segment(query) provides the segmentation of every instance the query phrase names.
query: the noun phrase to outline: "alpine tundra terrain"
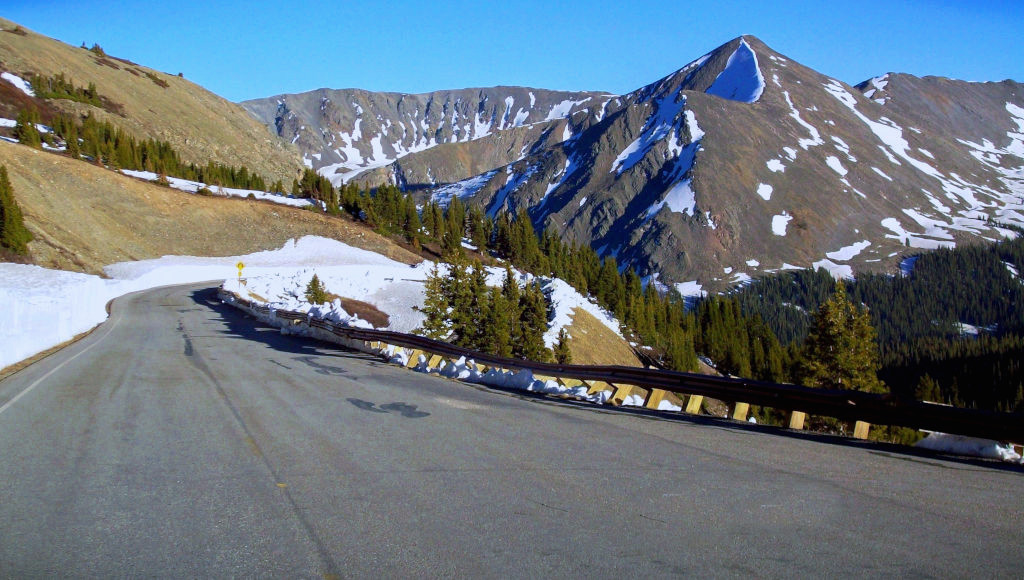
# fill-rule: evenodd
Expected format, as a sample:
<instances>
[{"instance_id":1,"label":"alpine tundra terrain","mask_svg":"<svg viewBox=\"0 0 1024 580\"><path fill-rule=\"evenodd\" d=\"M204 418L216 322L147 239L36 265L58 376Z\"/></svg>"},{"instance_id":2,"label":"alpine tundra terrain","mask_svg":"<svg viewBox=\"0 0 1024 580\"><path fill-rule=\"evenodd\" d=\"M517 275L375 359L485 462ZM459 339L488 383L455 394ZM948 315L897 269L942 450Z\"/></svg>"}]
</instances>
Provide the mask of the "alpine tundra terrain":
<instances>
[{"instance_id":1,"label":"alpine tundra terrain","mask_svg":"<svg viewBox=\"0 0 1024 580\"><path fill-rule=\"evenodd\" d=\"M1024 92L1017 82L979 83L889 73L853 86L826 76L776 52L751 35L728 42L664 78L628 94L569 93L502 87L412 95L343 90L279 96L242 103L272 131L301 148L305 162L338 183L354 179L370 184L389 182L443 203L453 195L485 205L490 215L526 207L537 228L552 228L568 239L593 245L600 253L685 292L728 287L765 272L818 265L843 276L855 270L890 271L907 248L951 247L963 242L1001 239L1007 234L1000 224L1024 226Z\"/></svg>"},{"instance_id":2,"label":"alpine tundra terrain","mask_svg":"<svg viewBox=\"0 0 1024 580\"><path fill-rule=\"evenodd\" d=\"M95 86L100 106L65 98L48 100L30 97L7 82L0 83L0 116L15 120L19 109L29 107L40 111L43 123L48 123L56 114L83 115L90 114L114 124L137 137L161 140L170 143L186 161L202 165L212 161L234 166L245 166L268 179L292 179L301 165L297 149L267 134L240 106L224 99L176 74L168 74L107 54L96 44L90 51L60 42L0 18L0 69L28 80L34 77L48 78L59 75L80 87Z\"/></svg>"}]
</instances>

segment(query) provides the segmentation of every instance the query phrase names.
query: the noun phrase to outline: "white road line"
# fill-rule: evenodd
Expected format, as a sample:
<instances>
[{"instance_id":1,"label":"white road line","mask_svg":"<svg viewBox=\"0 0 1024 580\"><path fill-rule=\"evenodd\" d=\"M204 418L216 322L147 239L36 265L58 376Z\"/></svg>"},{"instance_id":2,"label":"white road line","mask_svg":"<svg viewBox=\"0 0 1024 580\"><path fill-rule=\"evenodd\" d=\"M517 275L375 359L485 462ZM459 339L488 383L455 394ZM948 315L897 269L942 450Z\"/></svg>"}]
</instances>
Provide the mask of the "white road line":
<instances>
[{"instance_id":1,"label":"white road line","mask_svg":"<svg viewBox=\"0 0 1024 580\"><path fill-rule=\"evenodd\" d=\"M61 363L39 378L32 383L17 395L8 401L0 407L0 415L12 406L19 400L56 372L69 363L73 361L90 350L102 341L113 329L116 325L117 320L112 317L107 320L108 324L102 335L93 343L75 355Z\"/></svg>"}]
</instances>

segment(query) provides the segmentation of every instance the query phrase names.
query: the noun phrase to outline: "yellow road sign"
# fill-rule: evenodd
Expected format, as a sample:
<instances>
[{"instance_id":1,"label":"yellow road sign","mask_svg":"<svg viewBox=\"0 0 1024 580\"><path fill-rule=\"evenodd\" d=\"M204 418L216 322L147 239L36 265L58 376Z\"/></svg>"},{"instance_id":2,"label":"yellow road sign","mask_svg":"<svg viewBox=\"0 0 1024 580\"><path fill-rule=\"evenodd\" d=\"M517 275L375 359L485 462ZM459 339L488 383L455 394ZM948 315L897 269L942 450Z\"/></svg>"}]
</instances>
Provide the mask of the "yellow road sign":
<instances>
[{"instance_id":1,"label":"yellow road sign","mask_svg":"<svg viewBox=\"0 0 1024 580\"><path fill-rule=\"evenodd\" d=\"M242 272L245 265L243 262L239 261L236 265L239 274L238 275L240 279L242 276Z\"/></svg>"}]
</instances>

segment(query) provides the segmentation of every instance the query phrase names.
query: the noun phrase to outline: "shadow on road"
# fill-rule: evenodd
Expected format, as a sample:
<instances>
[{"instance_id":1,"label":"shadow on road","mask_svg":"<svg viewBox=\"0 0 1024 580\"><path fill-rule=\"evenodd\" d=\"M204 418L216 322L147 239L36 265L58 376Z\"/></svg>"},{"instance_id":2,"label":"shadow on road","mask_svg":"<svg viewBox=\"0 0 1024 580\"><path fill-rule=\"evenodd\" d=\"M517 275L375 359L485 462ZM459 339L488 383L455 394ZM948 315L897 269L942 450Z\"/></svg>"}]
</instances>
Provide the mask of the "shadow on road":
<instances>
[{"instance_id":1,"label":"shadow on road","mask_svg":"<svg viewBox=\"0 0 1024 580\"><path fill-rule=\"evenodd\" d=\"M997 461L948 455L902 445L860 440L807 431L799 431L767 425L761 425L705 415L691 415L650 410L634 407L610 407L543 394L515 389L466 383L470 387L495 392L500 392L522 399L577 408L591 412L625 414L649 419L684 423L778 437L783 437L861 449L874 454L951 469L993 469L1020 473L1024 473L1024 466ZM312 357L340 357L360 359L371 363L384 365L380 358L333 343L329 343L306 337L282 335L279 329L269 326L238 309L223 303L218 297L216 288L202 288L191 293L193 300L217 313L227 327L226 335L262 343L279 352L304 355L293 359L313 367L319 373L332 375L346 373L344 369L317 361ZM389 409L384 405L375 408L373 403L350 400L352 404L369 411L382 412L394 411L412 417L421 412L396 407Z\"/></svg>"},{"instance_id":2,"label":"shadow on road","mask_svg":"<svg viewBox=\"0 0 1024 580\"><path fill-rule=\"evenodd\" d=\"M334 357L357 358L380 363L378 358L337 344L325 342L310 338L281 334L280 329L270 326L238 309L223 303L218 297L216 288L201 288L192 292L191 297L195 302L217 313L228 329L222 332L228 336L261 343L281 353L300 355L291 359L308 365L320 374L337 375L347 372L340 367L323 363L313 357Z\"/></svg>"}]
</instances>

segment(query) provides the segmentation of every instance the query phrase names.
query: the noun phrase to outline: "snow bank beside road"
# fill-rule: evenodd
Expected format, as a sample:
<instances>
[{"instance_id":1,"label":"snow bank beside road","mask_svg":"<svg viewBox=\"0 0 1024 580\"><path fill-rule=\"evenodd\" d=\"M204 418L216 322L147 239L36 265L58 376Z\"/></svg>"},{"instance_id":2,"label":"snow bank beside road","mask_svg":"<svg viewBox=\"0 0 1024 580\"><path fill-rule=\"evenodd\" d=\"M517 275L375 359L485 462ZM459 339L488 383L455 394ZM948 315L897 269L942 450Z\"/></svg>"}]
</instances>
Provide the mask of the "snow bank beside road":
<instances>
[{"instance_id":1,"label":"snow bank beside road","mask_svg":"<svg viewBox=\"0 0 1024 580\"><path fill-rule=\"evenodd\" d=\"M165 256L157 259L113 264L104 268L108 278L17 264L0 263L0 298L7 307L0 309L0 369L71 339L106 320L105 303L124 294L161 286L238 278L236 263L245 263L244 274L248 281L244 294L272 307L306 312L312 309L315 316L358 326L367 325L343 309L340 302L314 307L304 301L305 288L315 272L330 293L367 302L389 315L388 330L408 333L421 325L425 317L417 308L423 304L424 282L434 264L424 261L414 267L325 237L307 236L276 249L241 256L219 257ZM561 327L569 323L575 307L589 311L616 332L619 324L608 314L560 280L543 279L542 283L555 305L546 339L551 347ZM504 269L489 268L488 285L501 285ZM520 275L520 284L531 278Z\"/></svg>"},{"instance_id":2,"label":"snow bank beside road","mask_svg":"<svg viewBox=\"0 0 1024 580\"><path fill-rule=\"evenodd\" d=\"M937 432L932 432L924 439L918 442L915 447L951 454L1002 460L1009 462L1024 463L1022 456L1013 449L1012 445L991 440L974 438Z\"/></svg>"},{"instance_id":3,"label":"snow bank beside road","mask_svg":"<svg viewBox=\"0 0 1024 580\"><path fill-rule=\"evenodd\" d=\"M52 347L90 329L106 318L105 306L111 297L110 290L105 281L96 276L48 269L28 265L0 263L0 301L4 306L0 312L0 368L8 366Z\"/></svg>"},{"instance_id":4,"label":"snow bank beside road","mask_svg":"<svg viewBox=\"0 0 1024 580\"><path fill-rule=\"evenodd\" d=\"M166 256L158 259L114 264L104 268L109 280L97 276L20 264L0 263L0 299L5 306L0 311L0 369L9 366L68 340L106 320L106 305L110 300L132 292L161 286L237 278L236 264L240 261L246 264L245 274L257 276L293 272L312 265L367 264L384 261L395 263L380 255L325 238L307 237L286 243L281 249L240 256L211 258L184 256Z\"/></svg>"}]
</instances>

